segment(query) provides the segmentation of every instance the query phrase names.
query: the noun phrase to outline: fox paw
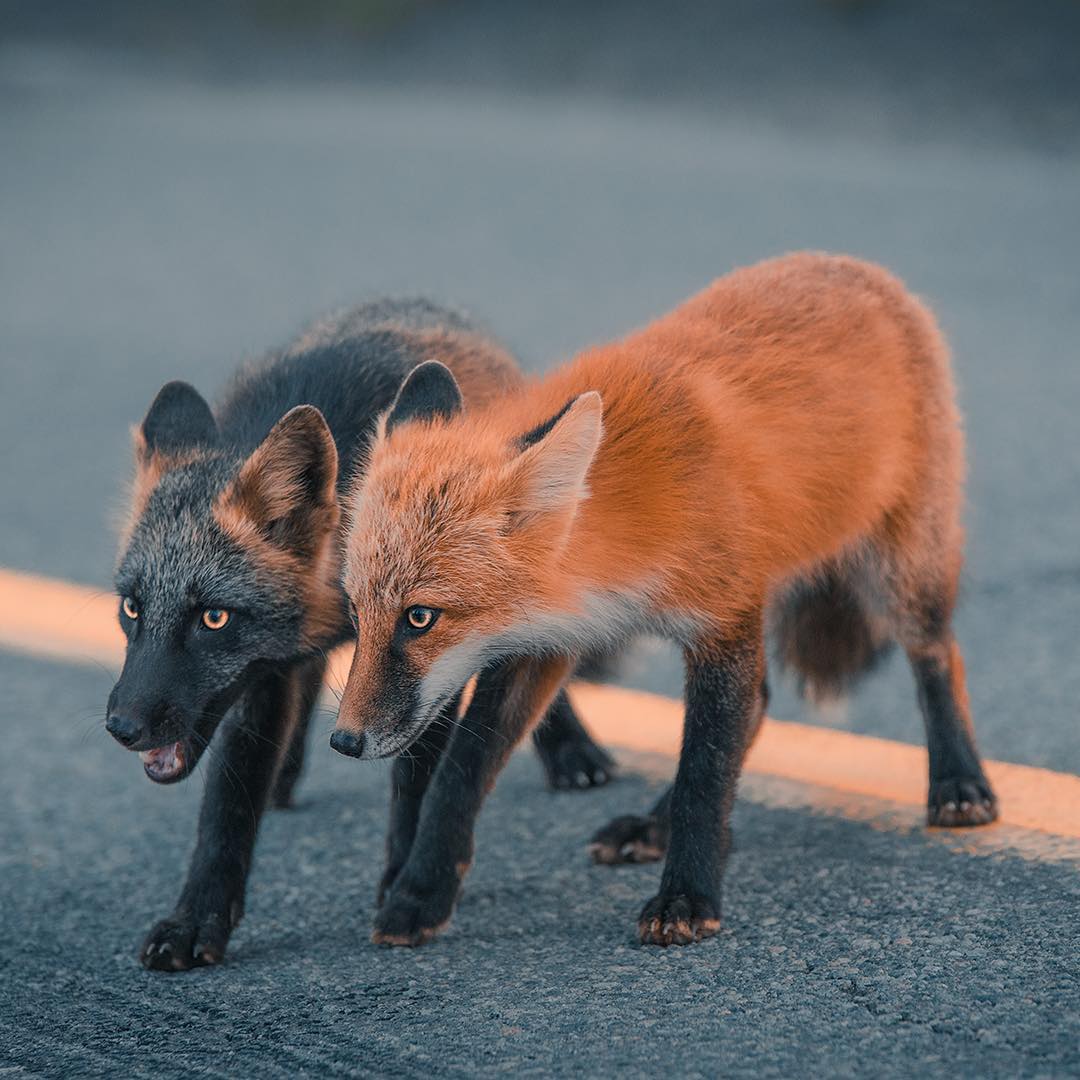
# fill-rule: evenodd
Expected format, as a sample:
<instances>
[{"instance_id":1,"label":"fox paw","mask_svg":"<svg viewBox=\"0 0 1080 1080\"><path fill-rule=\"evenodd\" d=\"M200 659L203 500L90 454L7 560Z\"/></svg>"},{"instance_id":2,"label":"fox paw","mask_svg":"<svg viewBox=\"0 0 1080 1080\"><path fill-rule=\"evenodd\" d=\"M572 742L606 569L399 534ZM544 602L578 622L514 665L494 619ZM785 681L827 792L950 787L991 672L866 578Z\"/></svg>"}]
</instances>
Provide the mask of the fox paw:
<instances>
[{"instance_id":1,"label":"fox paw","mask_svg":"<svg viewBox=\"0 0 1080 1080\"><path fill-rule=\"evenodd\" d=\"M996 797L988 782L982 777L937 780L931 782L928 800L928 825L952 828L977 826L989 824L998 818L998 805Z\"/></svg>"},{"instance_id":2,"label":"fox paw","mask_svg":"<svg viewBox=\"0 0 1080 1080\"><path fill-rule=\"evenodd\" d=\"M146 969L170 972L184 971L197 967L220 964L224 960L229 937L236 920L225 914L213 913L197 918L187 914L178 913L157 923L143 942L139 955L140 961Z\"/></svg>"},{"instance_id":3,"label":"fox paw","mask_svg":"<svg viewBox=\"0 0 1080 1080\"><path fill-rule=\"evenodd\" d=\"M392 887L376 915L371 939L373 943L382 945L415 947L431 940L450 923L455 895L431 894L423 895L406 887Z\"/></svg>"},{"instance_id":4,"label":"fox paw","mask_svg":"<svg viewBox=\"0 0 1080 1080\"><path fill-rule=\"evenodd\" d=\"M666 947L670 945L687 945L712 936L720 929L719 907L705 897L685 895L668 895L660 894L646 904L639 918L638 927L639 940L644 944Z\"/></svg>"},{"instance_id":5,"label":"fox paw","mask_svg":"<svg viewBox=\"0 0 1080 1080\"><path fill-rule=\"evenodd\" d=\"M608 753L586 736L578 738L564 739L552 745L537 740L536 747L549 787L556 790L586 789L604 785L613 777L615 770L614 761Z\"/></svg>"},{"instance_id":6,"label":"fox paw","mask_svg":"<svg viewBox=\"0 0 1080 1080\"><path fill-rule=\"evenodd\" d=\"M595 863L609 865L624 863L646 863L660 860L665 854L668 838L668 824L654 815L626 815L614 819L594 834L589 849Z\"/></svg>"}]
</instances>

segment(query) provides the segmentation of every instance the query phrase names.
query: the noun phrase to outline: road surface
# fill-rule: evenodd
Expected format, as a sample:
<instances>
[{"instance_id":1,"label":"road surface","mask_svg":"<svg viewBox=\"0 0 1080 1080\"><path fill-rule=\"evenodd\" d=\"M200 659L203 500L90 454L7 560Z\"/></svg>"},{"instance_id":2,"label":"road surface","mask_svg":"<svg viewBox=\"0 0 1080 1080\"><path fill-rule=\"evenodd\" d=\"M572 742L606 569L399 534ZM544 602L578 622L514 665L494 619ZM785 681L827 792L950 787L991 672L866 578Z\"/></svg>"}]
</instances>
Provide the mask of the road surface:
<instances>
[{"instance_id":1,"label":"road surface","mask_svg":"<svg viewBox=\"0 0 1080 1080\"><path fill-rule=\"evenodd\" d=\"M885 262L932 302L953 345L970 442L970 558L960 623L981 747L992 758L1079 772L1080 496L1080 291L1075 256L1080 204L1075 70L1058 62L1077 25L1062 5L1034 5L1031 21L1013 27L999 4L959 55L974 70L981 41L1014 42L996 73L1016 95L960 94L929 28L931 79L902 79L903 63L838 79L827 58L791 60L808 89L777 79L759 97L745 88L753 63L726 44L740 86L708 71L699 49L665 95L620 35L597 71L544 21L522 24L528 63L492 62L517 39L490 4L447 5L373 43L333 47L275 76L270 46L229 69L219 48L202 56L104 49L98 35L16 22L0 40L0 565L108 589L131 430L163 380L182 376L212 394L239 358L285 340L312 314L367 295L421 291L471 307L537 369L656 315L730 267L793 248L840 249ZM416 953L367 944L385 815L385 774L334 756L317 737L299 810L270 816L261 837L247 913L225 968L172 978L142 972L133 961L138 937L173 901L191 840L201 781L157 790L100 728L109 670L0 653L5 741L0 770L0 1065L17 1075L693 1075L1060 1076L1080 1073L1080 897L1075 862L1040 856L966 854L913 830L822 812L799 785L749 786L738 810L722 937L697 949L651 953L633 944L633 920L658 871L590 868L583 845L607 817L645 805L658 780L631 767L617 785L589 795L547 795L527 754L513 760L481 821L478 861L451 931ZM774 714L913 743L921 738L909 674L895 662L841 713L815 718L781 685ZM928 8L914 5L913 24L886 12L842 32L845 57L908 49ZM625 683L677 695L679 667L666 651L643 648L622 673ZM800 56L798 38L775 26L769 64Z\"/></svg>"}]
</instances>

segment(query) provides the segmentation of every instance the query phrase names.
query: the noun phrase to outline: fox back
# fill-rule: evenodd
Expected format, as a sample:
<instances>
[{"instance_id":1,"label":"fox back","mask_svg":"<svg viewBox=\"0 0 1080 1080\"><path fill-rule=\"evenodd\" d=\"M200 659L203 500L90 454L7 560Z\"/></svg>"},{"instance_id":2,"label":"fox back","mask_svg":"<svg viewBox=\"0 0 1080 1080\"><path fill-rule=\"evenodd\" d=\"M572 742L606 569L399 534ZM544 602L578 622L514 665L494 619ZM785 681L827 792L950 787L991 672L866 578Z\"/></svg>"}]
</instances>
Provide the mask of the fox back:
<instances>
[{"instance_id":1,"label":"fox back","mask_svg":"<svg viewBox=\"0 0 1080 1080\"><path fill-rule=\"evenodd\" d=\"M921 558L932 532L949 559L960 543L958 513L962 449L947 352L930 314L892 276L875 266L846 257L798 254L732 273L646 328L617 343L587 351L565 367L506 399L382 432L350 502L354 522L347 546L346 585L369 631L349 704L368 721L378 713L380 652L404 606L417 604L445 611L437 626L412 648L417 701L435 700L480 660L516 652L582 651L651 631L687 641L704 628L734 626L785 581L889 528ZM919 537L898 535L916 520Z\"/></svg>"}]
</instances>

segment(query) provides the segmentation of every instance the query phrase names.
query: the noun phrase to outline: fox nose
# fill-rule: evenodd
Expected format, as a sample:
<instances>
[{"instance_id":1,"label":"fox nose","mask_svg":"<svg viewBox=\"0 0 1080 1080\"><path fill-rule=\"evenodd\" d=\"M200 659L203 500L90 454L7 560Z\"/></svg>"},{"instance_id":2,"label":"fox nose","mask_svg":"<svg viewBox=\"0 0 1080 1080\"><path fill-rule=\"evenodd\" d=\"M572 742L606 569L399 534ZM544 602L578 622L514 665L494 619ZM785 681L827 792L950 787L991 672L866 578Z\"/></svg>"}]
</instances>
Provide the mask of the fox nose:
<instances>
[{"instance_id":1,"label":"fox nose","mask_svg":"<svg viewBox=\"0 0 1080 1080\"><path fill-rule=\"evenodd\" d=\"M363 750L363 735L337 728L331 735L330 744L334 750L344 755L358 758L362 756Z\"/></svg>"},{"instance_id":2,"label":"fox nose","mask_svg":"<svg viewBox=\"0 0 1080 1080\"><path fill-rule=\"evenodd\" d=\"M106 721L106 730L124 746L130 746L138 742L143 735L143 724L129 713L110 713Z\"/></svg>"}]
</instances>

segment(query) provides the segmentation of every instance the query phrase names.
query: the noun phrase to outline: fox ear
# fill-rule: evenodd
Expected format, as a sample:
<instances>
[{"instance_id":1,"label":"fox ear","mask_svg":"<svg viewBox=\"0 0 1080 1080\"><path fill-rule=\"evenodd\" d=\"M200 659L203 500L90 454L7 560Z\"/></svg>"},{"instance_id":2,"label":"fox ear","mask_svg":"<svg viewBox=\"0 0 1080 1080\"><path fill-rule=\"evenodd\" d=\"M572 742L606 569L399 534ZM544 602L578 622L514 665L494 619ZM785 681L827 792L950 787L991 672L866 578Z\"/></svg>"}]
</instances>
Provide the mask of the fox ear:
<instances>
[{"instance_id":1,"label":"fox ear","mask_svg":"<svg viewBox=\"0 0 1080 1080\"><path fill-rule=\"evenodd\" d=\"M336 487L338 459L335 443L322 413L311 404L294 407L281 419L244 463L235 478L219 497L217 505L218 518L235 526L238 518L278 545L301 551L310 549L337 521Z\"/></svg>"},{"instance_id":2,"label":"fox ear","mask_svg":"<svg viewBox=\"0 0 1080 1080\"><path fill-rule=\"evenodd\" d=\"M405 379L386 418L384 432L387 436L397 425L413 420L449 419L462 411L463 403L461 392L453 375L447 367L438 361L427 361L415 367Z\"/></svg>"},{"instance_id":3,"label":"fox ear","mask_svg":"<svg viewBox=\"0 0 1080 1080\"><path fill-rule=\"evenodd\" d=\"M212 447L218 443L218 429L210 408L204 399L189 383L174 380L164 385L155 398L136 436L137 452L145 459L157 454L167 457L175 457L199 447Z\"/></svg>"},{"instance_id":4,"label":"fox ear","mask_svg":"<svg viewBox=\"0 0 1080 1080\"><path fill-rule=\"evenodd\" d=\"M587 493L586 476L596 454L603 432L601 396L596 391L590 391L577 396L551 418L519 439L522 452L512 466L517 490L515 512L525 515L574 507Z\"/></svg>"}]
</instances>

